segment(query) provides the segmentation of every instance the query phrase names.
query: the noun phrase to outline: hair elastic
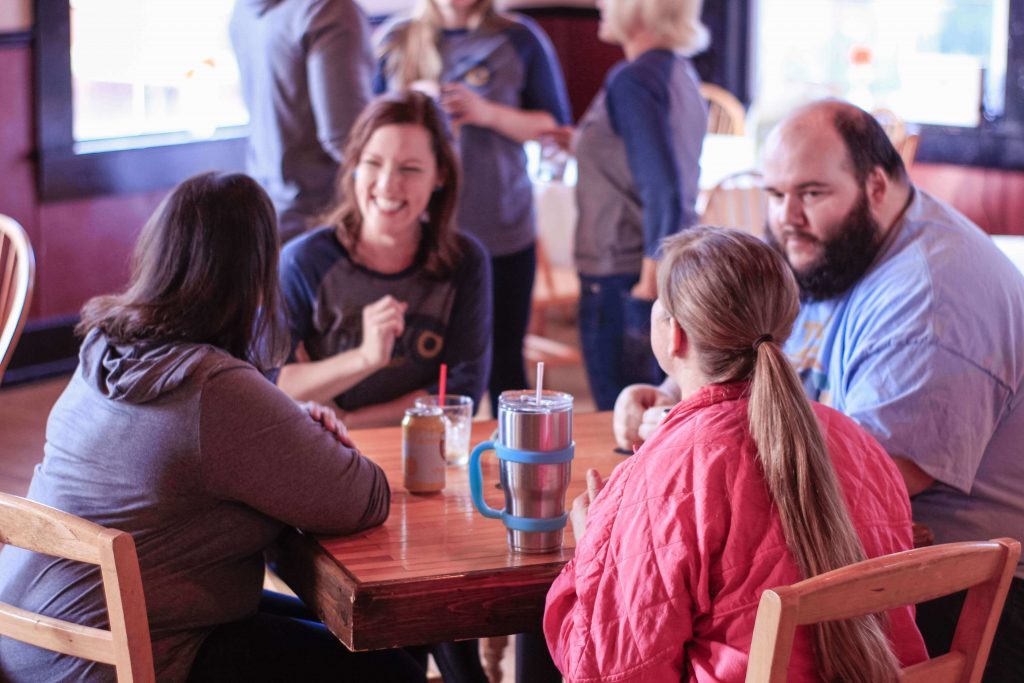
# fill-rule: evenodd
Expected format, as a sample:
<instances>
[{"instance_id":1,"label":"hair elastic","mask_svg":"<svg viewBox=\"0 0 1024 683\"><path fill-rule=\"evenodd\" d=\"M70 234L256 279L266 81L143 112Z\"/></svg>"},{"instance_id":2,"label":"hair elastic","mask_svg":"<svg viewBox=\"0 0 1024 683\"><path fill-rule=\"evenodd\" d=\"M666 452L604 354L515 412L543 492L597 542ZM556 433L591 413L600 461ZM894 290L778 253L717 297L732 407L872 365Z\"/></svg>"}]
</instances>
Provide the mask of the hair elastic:
<instances>
[{"instance_id":1,"label":"hair elastic","mask_svg":"<svg viewBox=\"0 0 1024 683\"><path fill-rule=\"evenodd\" d=\"M766 334L759 337L753 342L752 347L754 351L757 351L761 344L774 341L773 337L769 334Z\"/></svg>"}]
</instances>

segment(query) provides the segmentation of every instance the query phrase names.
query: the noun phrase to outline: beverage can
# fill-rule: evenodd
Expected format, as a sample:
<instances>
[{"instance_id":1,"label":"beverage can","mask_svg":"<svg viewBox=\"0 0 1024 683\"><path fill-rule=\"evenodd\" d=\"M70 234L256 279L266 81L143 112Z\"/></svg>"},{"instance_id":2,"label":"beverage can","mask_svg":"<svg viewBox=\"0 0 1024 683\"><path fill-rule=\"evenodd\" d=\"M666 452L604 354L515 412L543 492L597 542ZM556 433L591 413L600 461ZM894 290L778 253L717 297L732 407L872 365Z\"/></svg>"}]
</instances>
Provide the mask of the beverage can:
<instances>
[{"instance_id":1,"label":"beverage can","mask_svg":"<svg viewBox=\"0 0 1024 683\"><path fill-rule=\"evenodd\" d=\"M442 409L436 407L419 406L406 410L402 425L402 455L404 487L412 493L430 493L444 490L446 464L445 455L445 426Z\"/></svg>"}]
</instances>

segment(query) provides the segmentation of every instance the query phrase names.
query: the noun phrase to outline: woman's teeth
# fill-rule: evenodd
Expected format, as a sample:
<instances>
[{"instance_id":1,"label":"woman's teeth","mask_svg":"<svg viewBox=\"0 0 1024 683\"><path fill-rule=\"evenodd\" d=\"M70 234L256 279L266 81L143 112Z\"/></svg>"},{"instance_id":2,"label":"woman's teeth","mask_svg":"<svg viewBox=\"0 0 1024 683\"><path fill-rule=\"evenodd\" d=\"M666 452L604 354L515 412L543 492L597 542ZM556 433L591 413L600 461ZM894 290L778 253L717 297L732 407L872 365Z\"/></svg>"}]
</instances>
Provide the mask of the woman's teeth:
<instances>
[{"instance_id":1,"label":"woman's teeth","mask_svg":"<svg viewBox=\"0 0 1024 683\"><path fill-rule=\"evenodd\" d=\"M381 198L375 198L375 202L379 209L386 212L396 212L404 206L405 202L401 201L393 201Z\"/></svg>"}]
</instances>

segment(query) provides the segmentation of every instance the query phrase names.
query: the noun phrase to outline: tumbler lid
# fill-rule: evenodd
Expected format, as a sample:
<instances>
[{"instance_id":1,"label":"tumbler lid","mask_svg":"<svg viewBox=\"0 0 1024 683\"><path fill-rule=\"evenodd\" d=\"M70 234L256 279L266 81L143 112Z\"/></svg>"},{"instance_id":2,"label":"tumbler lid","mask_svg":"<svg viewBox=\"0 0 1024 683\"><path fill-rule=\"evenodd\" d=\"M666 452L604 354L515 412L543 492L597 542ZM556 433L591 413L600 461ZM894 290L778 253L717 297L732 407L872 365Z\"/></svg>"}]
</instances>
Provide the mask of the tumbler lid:
<instances>
[{"instance_id":1,"label":"tumbler lid","mask_svg":"<svg viewBox=\"0 0 1024 683\"><path fill-rule=\"evenodd\" d=\"M567 393L554 391L544 390L538 402L536 392L531 390L510 390L502 393L499 397L499 410L508 412L544 414L571 411L573 403L573 396Z\"/></svg>"}]
</instances>

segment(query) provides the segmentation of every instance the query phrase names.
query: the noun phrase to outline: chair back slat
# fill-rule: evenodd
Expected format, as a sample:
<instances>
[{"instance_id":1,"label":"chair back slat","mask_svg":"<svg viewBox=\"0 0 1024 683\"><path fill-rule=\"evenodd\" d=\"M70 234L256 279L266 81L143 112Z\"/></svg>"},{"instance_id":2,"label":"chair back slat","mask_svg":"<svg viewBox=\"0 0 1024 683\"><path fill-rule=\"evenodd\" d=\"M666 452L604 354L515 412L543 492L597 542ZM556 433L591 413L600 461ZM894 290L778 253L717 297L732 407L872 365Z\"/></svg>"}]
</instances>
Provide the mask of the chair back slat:
<instances>
[{"instance_id":1,"label":"chair back slat","mask_svg":"<svg viewBox=\"0 0 1024 683\"><path fill-rule=\"evenodd\" d=\"M797 624L815 623L827 619L847 619L861 614L883 612L903 605L919 603L979 585L997 574L1005 562L1005 549L997 543L972 543L965 547L952 547L960 544L945 544L898 553L842 568L811 580L776 590L785 604L790 594L796 597Z\"/></svg>"},{"instance_id":2,"label":"chair back slat","mask_svg":"<svg viewBox=\"0 0 1024 683\"><path fill-rule=\"evenodd\" d=\"M98 544L108 530L99 525L42 504L13 496L0 496L0 542L41 553L96 565L100 564L102 558Z\"/></svg>"},{"instance_id":3,"label":"chair back slat","mask_svg":"<svg viewBox=\"0 0 1024 683\"><path fill-rule=\"evenodd\" d=\"M5 493L0 493L0 542L56 557L99 565L111 630L97 629L30 612L18 607L0 603L0 634L65 654L114 665L119 683L148 683L155 680L150 636L140 573L134 541L130 534L105 527L48 506Z\"/></svg>"},{"instance_id":4,"label":"chair back slat","mask_svg":"<svg viewBox=\"0 0 1024 683\"><path fill-rule=\"evenodd\" d=\"M106 630L84 626L42 615L0 602L0 636L8 637L46 649L77 657L82 657L108 664L115 664L115 658L112 632Z\"/></svg>"},{"instance_id":5,"label":"chair back slat","mask_svg":"<svg viewBox=\"0 0 1024 683\"><path fill-rule=\"evenodd\" d=\"M709 83L700 83L700 93L708 105L707 133L725 135L743 135L745 130L745 111L741 102L730 92L719 86Z\"/></svg>"},{"instance_id":6,"label":"chair back slat","mask_svg":"<svg viewBox=\"0 0 1024 683\"><path fill-rule=\"evenodd\" d=\"M725 177L709 191L701 215L702 224L741 229L761 238L765 233L768 211L767 199L762 186L762 177L757 171L742 171Z\"/></svg>"},{"instance_id":7,"label":"chair back slat","mask_svg":"<svg viewBox=\"0 0 1024 683\"><path fill-rule=\"evenodd\" d=\"M10 217L0 214L0 380L13 354L14 348L25 324L32 295L35 276L35 265L34 256L27 234L21 226Z\"/></svg>"},{"instance_id":8,"label":"chair back slat","mask_svg":"<svg viewBox=\"0 0 1024 683\"><path fill-rule=\"evenodd\" d=\"M987 542L969 542L938 545L871 559L816 576L792 585L763 592L756 617L746 679L747 683L783 683L786 678L793 640L797 626L883 612L901 606L925 601L967 589L967 593L949 654L908 668L901 672L901 680L932 683L977 683L981 678L1008 589L1020 555L1020 543L1014 539L1005 538Z\"/></svg>"}]
</instances>

